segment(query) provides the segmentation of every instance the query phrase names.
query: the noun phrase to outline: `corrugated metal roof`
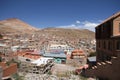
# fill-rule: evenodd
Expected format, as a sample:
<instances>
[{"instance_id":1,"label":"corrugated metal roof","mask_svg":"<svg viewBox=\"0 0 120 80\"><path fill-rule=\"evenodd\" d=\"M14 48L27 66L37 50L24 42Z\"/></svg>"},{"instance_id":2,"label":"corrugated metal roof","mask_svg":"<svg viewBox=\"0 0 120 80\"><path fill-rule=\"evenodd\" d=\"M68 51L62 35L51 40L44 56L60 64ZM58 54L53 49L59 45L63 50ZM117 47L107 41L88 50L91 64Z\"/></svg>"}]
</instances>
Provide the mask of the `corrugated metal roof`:
<instances>
[{"instance_id":1,"label":"corrugated metal roof","mask_svg":"<svg viewBox=\"0 0 120 80\"><path fill-rule=\"evenodd\" d=\"M96 56L92 57L88 57L88 60L91 62L96 61Z\"/></svg>"},{"instance_id":2,"label":"corrugated metal roof","mask_svg":"<svg viewBox=\"0 0 120 80\"><path fill-rule=\"evenodd\" d=\"M57 57L62 58L66 58L66 55L64 54L57 54L47 53L42 55L45 57L55 57L53 58Z\"/></svg>"}]
</instances>

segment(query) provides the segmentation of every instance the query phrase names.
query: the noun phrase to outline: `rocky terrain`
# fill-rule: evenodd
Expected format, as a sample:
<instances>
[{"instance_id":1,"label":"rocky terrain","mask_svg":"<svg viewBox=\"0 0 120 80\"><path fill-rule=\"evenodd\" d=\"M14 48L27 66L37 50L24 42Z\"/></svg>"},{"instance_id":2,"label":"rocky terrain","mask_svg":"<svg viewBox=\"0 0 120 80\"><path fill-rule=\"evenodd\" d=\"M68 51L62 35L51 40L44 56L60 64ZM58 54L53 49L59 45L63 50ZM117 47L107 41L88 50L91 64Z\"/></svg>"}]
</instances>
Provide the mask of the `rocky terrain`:
<instances>
[{"instance_id":1,"label":"rocky terrain","mask_svg":"<svg viewBox=\"0 0 120 80\"><path fill-rule=\"evenodd\" d=\"M37 29L26 23L16 18L12 18L8 19L0 21L0 32L6 33L10 32L11 33L30 33L36 31Z\"/></svg>"},{"instance_id":2,"label":"rocky terrain","mask_svg":"<svg viewBox=\"0 0 120 80\"><path fill-rule=\"evenodd\" d=\"M83 38L87 38L94 39L95 35L94 32L90 31L86 29L81 29L83 30L77 29L72 29L58 28L45 28L47 29L43 29L36 32L36 34L46 34L48 36L52 36L60 38L73 39Z\"/></svg>"},{"instance_id":3,"label":"rocky terrain","mask_svg":"<svg viewBox=\"0 0 120 80\"><path fill-rule=\"evenodd\" d=\"M11 18L9 19L8 19L0 21L0 32L3 33L15 33L19 34L24 33L22 34L26 33L31 34L35 34L36 36L43 35L47 37L51 37L55 38L53 37L57 38L70 39L72 40L73 39L85 38L94 39L94 32L90 31L86 29L72 29L58 28L52 28L38 29L20 20L16 18Z\"/></svg>"}]
</instances>

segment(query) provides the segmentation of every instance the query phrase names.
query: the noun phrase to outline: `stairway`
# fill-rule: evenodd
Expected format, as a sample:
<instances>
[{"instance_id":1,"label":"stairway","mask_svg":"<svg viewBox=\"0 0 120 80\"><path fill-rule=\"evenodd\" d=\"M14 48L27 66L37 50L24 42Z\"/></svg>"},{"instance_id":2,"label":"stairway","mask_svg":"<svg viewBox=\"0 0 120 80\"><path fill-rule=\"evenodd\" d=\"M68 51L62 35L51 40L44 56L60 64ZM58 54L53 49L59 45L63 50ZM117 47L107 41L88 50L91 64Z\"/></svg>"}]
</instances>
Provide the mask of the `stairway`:
<instances>
[{"instance_id":1,"label":"stairway","mask_svg":"<svg viewBox=\"0 0 120 80\"><path fill-rule=\"evenodd\" d=\"M89 69L85 70L85 75L89 77L99 77L110 80L120 80L120 55L119 53L118 57L112 57L111 61L99 62L97 62L97 65L92 67L92 69Z\"/></svg>"}]
</instances>

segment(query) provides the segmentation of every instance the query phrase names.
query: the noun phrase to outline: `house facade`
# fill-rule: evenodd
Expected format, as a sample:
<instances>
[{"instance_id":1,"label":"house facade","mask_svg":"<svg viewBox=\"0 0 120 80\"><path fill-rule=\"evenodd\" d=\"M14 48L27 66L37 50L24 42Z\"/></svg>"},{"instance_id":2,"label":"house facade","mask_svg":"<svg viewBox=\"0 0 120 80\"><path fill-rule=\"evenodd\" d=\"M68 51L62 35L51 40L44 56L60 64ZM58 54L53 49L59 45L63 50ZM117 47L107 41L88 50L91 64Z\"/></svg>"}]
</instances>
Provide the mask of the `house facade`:
<instances>
[{"instance_id":1,"label":"house facade","mask_svg":"<svg viewBox=\"0 0 120 80\"><path fill-rule=\"evenodd\" d=\"M118 13L117 13L112 16L96 27L96 43L97 47L96 45L97 57L97 61L99 62L109 60L111 60L111 57L115 56L116 57L120 50L120 12Z\"/></svg>"},{"instance_id":2,"label":"house facade","mask_svg":"<svg viewBox=\"0 0 120 80\"><path fill-rule=\"evenodd\" d=\"M95 28L96 30L96 44L97 60L97 64L92 67L92 69L87 69L85 72L86 76L98 77L96 78L99 80L120 80L120 71L119 69L120 65L120 61L119 63L120 59L120 12L117 13L107 19Z\"/></svg>"}]
</instances>

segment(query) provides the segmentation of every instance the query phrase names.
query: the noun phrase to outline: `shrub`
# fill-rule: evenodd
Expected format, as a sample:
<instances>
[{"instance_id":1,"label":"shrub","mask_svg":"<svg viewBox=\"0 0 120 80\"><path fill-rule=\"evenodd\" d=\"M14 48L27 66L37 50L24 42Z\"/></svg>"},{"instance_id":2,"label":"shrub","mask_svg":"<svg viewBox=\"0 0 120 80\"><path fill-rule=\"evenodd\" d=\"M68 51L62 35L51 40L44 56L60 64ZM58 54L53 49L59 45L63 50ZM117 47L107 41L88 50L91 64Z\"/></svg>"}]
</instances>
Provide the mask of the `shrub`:
<instances>
[{"instance_id":1,"label":"shrub","mask_svg":"<svg viewBox=\"0 0 120 80\"><path fill-rule=\"evenodd\" d=\"M95 52L91 52L89 55L89 57L96 56L97 53Z\"/></svg>"}]
</instances>

